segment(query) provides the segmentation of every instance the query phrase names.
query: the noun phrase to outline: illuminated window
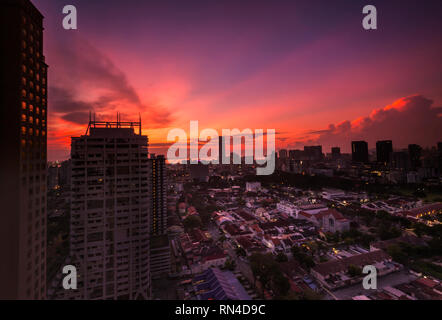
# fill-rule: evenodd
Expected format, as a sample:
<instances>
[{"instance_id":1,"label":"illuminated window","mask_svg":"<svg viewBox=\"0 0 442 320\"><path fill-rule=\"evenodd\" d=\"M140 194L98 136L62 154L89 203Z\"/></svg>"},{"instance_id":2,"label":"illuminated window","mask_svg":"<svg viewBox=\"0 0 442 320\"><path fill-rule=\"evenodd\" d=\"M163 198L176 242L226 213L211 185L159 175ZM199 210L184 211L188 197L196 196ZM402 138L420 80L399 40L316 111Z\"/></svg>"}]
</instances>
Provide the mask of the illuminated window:
<instances>
[{"instance_id":1,"label":"illuminated window","mask_svg":"<svg viewBox=\"0 0 442 320\"><path fill-rule=\"evenodd\" d=\"M40 100L40 97L38 96L36 96L36 100L39 104Z\"/></svg>"},{"instance_id":2,"label":"illuminated window","mask_svg":"<svg viewBox=\"0 0 442 320\"><path fill-rule=\"evenodd\" d=\"M29 128L29 135L32 135L33 133L33 129L31 128Z\"/></svg>"},{"instance_id":3,"label":"illuminated window","mask_svg":"<svg viewBox=\"0 0 442 320\"><path fill-rule=\"evenodd\" d=\"M26 121L26 115L24 114L22 114L22 121Z\"/></svg>"},{"instance_id":4,"label":"illuminated window","mask_svg":"<svg viewBox=\"0 0 442 320\"><path fill-rule=\"evenodd\" d=\"M29 105L29 109L32 113L33 109L33 105Z\"/></svg>"},{"instance_id":5,"label":"illuminated window","mask_svg":"<svg viewBox=\"0 0 442 320\"><path fill-rule=\"evenodd\" d=\"M31 80L29 83L29 86L32 88L34 88L34 84Z\"/></svg>"},{"instance_id":6,"label":"illuminated window","mask_svg":"<svg viewBox=\"0 0 442 320\"><path fill-rule=\"evenodd\" d=\"M36 74L36 78L38 82L40 79L40 75L38 74Z\"/></svg>"},{"instance_id":7,"label":"illuminated window","mask_svg":"<svg viewBox=\"0 0 442 320\"><path fill-rule=\"evenodd\" d=\"M39 114L40 112L40 110L37 106L36 108L36 113Z\"/></svg>"},{"instance_id":8,"label":"illuminated window","mask_svg":"<svg viewBox=\"0 0 442 320\"><path fill-rule=\"evenodd\" d=\"M33 93L29 93L29 99L32 100L34 99L34 94Z\"/></svg>"},{"instance_id":9,"label":"illuminated window","mask_svg":"<svg viewBox=\"0 0 442 320\"><path fill-rule=\"evenodd\" d=\"M27 93L26 94L26 90L23 89L22 92L22 97L26 97Z\"/></svg>"},{"instance_id":10,"label":"illuminated window","mask_svg":"<svg viewBox=\"0 0 442 320\"><path fill-rule=\"evenodd\" d=\"M22 134L26 134L26 127L22 126L21 129Z\"/></svg>"},{"instance_id":11,"label":"illuminated window","mask_svg":"<svg viewBox=\"0 0 442 320\"><path fill-rule=\"evenodd\" d=\"M46 110L42 109L42 115L45 116L45 111Z\"/></svg>"},{"instance_id":12,"label":"illuminated window","mask_svg":"<svg viewBox=\"0 0 442 320\"><path fill-rule=\"evenodd\" d=\"M22 65L22 71L25 72L26 72L27 69L25 65Z\"/></svg>"},{"instance_id":13,"label":"illuminated window","mask_svg":"<svg viewBox=\"0 0 442 320\"><path fill-rule=\"evenodd\" d=\"M22 147L25 147L26 145L26 140L24 139L22 139L21 142Z\"/></svg>"},{"instance_id":14,"label":"illuminated window","mask_svg":"<svg viewBox=\"0 0 442 320\"><path fill-rule=\"evenodd\" d=\"M37 118L36 117L35 121L38 126L39 123L39 119Z\"/></svg>"},{"instance_id":15,"label":"illuminated window","mask_svg":"<svg viewBox=\"0 0 442 320\"><path fill-rule=\"evenodd\" d=\"M26 109L26 102L22 101L22 109Z\"/></svg>"},{"instance_id":16,"label":"illuminated window","mask_svg":"<svg viewBox=\"0 0 442 320\"><path fill-rule=\"evenodd\" d=\"M29 116L29 122L32 123L33 123L33 117L31 116Z\"/></svg>"},{"instance_id":17,"label":"illuminated window","mask_svg":"<svg viewBox=\"0 0 442 320\"><path fill-rule=\"evenodd\" d=\"M22 77L22 83L25 87L27 80L26 82L26 78L24 77Z\"/></svg>"},{"instance_id":18,"label":"illuminated window","mask_svg":"<svg viewBox=\"0 0 442 320\"><path fill-rule=\"evenodd\" d=\"M41 133L42 133L42 136L45 136L46 134L46 133L43 129Z\"/></svg>"},{"instance_id":19,"label":"illuminated window","mask_svg":"<svg viewBox=\"0 0 442 320\"><path fill-rule=\"evenodd\" d=\"M37 129L36 128L35 132L38 137L39 134L39 130Z\"/></svg>"}]
</instances>

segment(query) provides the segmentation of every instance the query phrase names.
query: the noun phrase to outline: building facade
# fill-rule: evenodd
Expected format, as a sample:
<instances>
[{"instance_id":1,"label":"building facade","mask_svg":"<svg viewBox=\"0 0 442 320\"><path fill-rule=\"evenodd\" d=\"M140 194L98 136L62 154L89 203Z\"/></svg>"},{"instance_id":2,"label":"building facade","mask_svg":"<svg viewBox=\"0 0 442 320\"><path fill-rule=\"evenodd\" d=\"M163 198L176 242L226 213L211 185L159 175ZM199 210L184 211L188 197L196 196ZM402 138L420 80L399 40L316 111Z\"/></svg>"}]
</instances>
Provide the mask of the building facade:
<instances>
[{"instance_id":1,"label":"building facade","mask_svg":"<svg viewBox=\"0 0 442 320\"><path fill-rule=\"evenodd\" d=\"M149 219L148 160L148 137L141 135L141 122L101 122L91 121L85 135L72 138L71 153L72 165L71 190L71 258L78 271L78 288L73 297L79 299L148 299L151 294L149 253L150 223ZM139 128L139 133L135 133L135 128Z\"/></svg>"},{"instance_id":2,"label":"building facade","mask_svg":"<svg viewBox=\"0 0 442 320\"><path fill-rule=\"evenodd\" d=\"M47 67L43 53L43 16L29 0L2 0L0 6L1 42L3 46L1 64L1 123L0 128L2 139L1 176L2 214L0 214L0 299L44 299L46 295L46 209L47 115Z\"/></svg>"}]
</instances>

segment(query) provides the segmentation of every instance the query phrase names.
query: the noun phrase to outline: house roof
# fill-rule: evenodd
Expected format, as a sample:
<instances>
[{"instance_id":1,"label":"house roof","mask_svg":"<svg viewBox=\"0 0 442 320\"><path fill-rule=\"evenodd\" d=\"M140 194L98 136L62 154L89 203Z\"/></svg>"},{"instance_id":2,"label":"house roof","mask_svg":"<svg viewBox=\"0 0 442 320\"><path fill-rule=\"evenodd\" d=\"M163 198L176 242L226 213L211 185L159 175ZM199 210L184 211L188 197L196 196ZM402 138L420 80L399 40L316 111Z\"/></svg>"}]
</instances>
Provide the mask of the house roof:
<instances>
[{"instance_id":1,"label":"house roof","mask_svg":"<svg viewBox=\"0 0 442 320\"><path fill-rule=\"evenodd\" d=\"M385 251L379 250L370 252L356 255L338 260L334 260L318 264L312 269L323 276L339 273L347 270L350 265L360 266L359 267L372 264L386 260L390 260L391 258Z\"/></svg>"}]
</instances>

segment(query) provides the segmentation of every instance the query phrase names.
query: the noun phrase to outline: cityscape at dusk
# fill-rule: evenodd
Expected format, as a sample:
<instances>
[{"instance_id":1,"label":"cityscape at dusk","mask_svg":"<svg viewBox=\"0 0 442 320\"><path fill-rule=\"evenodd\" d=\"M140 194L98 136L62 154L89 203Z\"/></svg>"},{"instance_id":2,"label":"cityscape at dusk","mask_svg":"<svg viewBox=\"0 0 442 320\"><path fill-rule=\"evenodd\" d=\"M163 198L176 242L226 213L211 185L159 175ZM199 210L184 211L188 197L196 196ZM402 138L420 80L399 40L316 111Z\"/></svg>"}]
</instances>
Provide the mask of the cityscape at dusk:
<instances>
[{"instance_id":1,"label":"cityscape at dusk","mask_svg":"<svg viewBox=\"0 0 442 320\"><path fill-rule=\"evenodd\" d=\"M366 139L374 149L375 140L394 139L398 147L406 147L411 142L427 147L435 145L440 137L442 97L441 33L440 1L426 1L424 6L417 1L375 1L379 14L379 29L369 33L361 27L363 1L279 1L270 8L267 1L108 1L74 1L79 13L78 29L69 31L62 29L60 13L64 5L63 1L35 0L36 4L45 17L45 55L54 67L48 69L49 86L48 151L49 160L65 160L69 157L70 136L82 134L91 110L103 119L114 119L118 110L127 121L142 115L144 133L149 135L151 149L158 153L165 153L167 132L172 128L188 128L189 120L198 120L203 128L274 128L277 132L277 148L297 149L310 144L323 144L325 151L336 145L346 152L350 151L350 140Z\"/></svg>"},{"instance_id":2,"label":"cityscape at dusk","mask_svg":"<svg viewBox=\"0 0 442 320\"><path fill-rule=\"evenodd\" d=\"M228 0L102 1L4 0L0 3L1 39L5 54L1 62L1 88L2 132L0 235L0 300L141 300L170 319L195 319L230 316L277 319L303 301L314 300L319 306L326 301L395 301L442 300L442 3L438 1L298 1Z\"/></svg>"}]
</instances>

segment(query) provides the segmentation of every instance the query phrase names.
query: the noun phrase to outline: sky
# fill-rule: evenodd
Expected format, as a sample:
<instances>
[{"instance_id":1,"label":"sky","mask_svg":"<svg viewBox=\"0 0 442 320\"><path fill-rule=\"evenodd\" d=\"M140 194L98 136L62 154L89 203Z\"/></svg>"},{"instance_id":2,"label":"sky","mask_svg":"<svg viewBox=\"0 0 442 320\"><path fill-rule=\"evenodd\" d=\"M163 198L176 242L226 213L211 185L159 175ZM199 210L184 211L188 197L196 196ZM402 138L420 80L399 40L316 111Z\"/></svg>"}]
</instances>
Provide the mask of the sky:
<instances>
[{"instance_id":1,"label":"sky","mask_svg":"<svg viewBox=\"0 0 442 320\"><path fill-rule=\"evenodd\" d=\"M173 128L181 128L188 132L190 120L198 120L200 129L276 129L276 148L298 149L306 145L322 144L325 153L333 146L339 146L343 152L349 152L351 140L367 140L371 149L377 140L392 139L394 148L402 148L411 143L431 146L442 140L442 1L362 1L358 0L310 1L213 0L142 1L32 0L45 17L44 51L49 68L48 81L48 160L63 160L69 157L71 137L85 134L90 110L101 120L115 120L118 110L123 121L137 120L141 113L144 134L149 135L150 153L164 153L168 150L167 133ZM362 28L362 8L367 4L376 5L378 29L367 31ZM76 5L78 17L78 30L64 30L62 8L68 4Z\"/></svg>"}]
</instances>

